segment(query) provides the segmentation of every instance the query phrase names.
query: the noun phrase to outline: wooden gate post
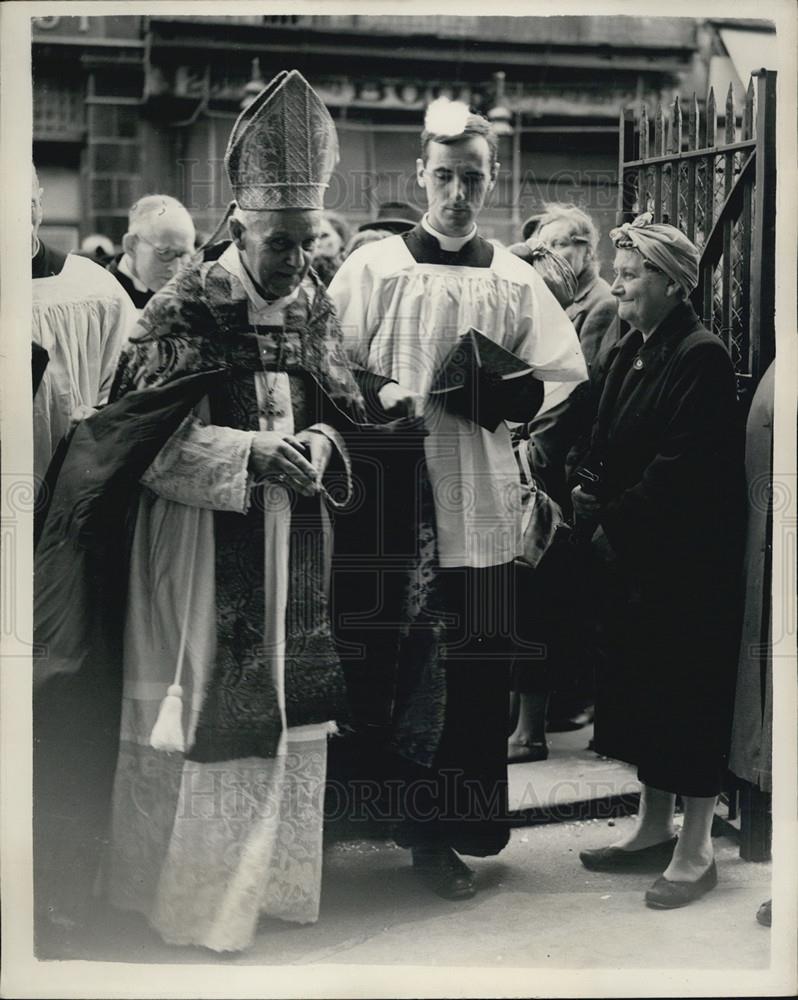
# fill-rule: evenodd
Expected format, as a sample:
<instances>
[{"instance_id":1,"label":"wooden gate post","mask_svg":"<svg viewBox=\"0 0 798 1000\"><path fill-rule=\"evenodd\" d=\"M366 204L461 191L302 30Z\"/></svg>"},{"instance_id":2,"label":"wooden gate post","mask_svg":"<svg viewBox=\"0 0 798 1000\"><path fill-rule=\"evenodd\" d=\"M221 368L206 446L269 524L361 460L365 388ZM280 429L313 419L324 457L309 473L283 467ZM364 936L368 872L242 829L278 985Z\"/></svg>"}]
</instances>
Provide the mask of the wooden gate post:
<instances>
[{"instance_id":1,"label":"wooden gate post","mask_svg":"<svg viewBox=\"0 0 798 1000\"><path fill-rule=\"evenodd\" d=\"M771 795L743 780L740 791L740 856L744 861L761 862L771 860L771 846L772 826L770 808Z\"/></svg>"}]
</instances>

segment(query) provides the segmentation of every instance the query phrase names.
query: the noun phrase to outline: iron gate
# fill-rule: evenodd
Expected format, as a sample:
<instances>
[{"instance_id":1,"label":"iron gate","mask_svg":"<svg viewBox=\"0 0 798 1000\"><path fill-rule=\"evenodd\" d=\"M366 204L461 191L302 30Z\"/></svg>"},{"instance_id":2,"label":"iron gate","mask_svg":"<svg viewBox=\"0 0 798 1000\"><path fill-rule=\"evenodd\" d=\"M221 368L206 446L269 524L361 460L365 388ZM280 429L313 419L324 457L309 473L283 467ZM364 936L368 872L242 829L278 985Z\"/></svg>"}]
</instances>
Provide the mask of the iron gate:
<instances>
[{"instance_id":1,"label":"iron gate","mask_svg":"<svg viewBox=\"0 0 798 1000\"><path fill-rule=\"evenodd\" d=\"M736 371L742 423L759 379L775 356L775 342L776 72L762 69L749 78L738 135L733 91L730 84L723 113L723 135L719 143L715 97L711 88L702 111L694 94L688 103L686 128L679 98L670 106L668 116L658 104L651 123L645 104L638 113L625 108L620 117L618 225L645 211L651 211L655 221L676 224L700 250L699 284L690 299L707 328L717 334L727 346ZM724 798L730 822L740 818L740 854L747 860L766 860L770 854L769 796L728 772Z\"/></svg>"},{"instance_id":2,"label":"iron gate","mask_svg":"<svg viewBox=\"0 0 798 1000\"><path fill-rule=\"evenodd\" d=\"M691 300L707 328L721 337L731 354L738 380L738 391L745 409L763 372L774 358L775 244L775 205L776 171L775 150L776 72L763 69L751 75L742 111L738 137L733 92L730 84L724 110L722 139L719 143L715 95L711 88L702 111L695 96L688 102L686 130L683 110L678 97L666 113L658 104L651 123L646 105L639 110L623 109L620 122L618 224L650 210L656 221L670 222L690 237L701 253L700 278Z\"/></svg>"}]
</instances>

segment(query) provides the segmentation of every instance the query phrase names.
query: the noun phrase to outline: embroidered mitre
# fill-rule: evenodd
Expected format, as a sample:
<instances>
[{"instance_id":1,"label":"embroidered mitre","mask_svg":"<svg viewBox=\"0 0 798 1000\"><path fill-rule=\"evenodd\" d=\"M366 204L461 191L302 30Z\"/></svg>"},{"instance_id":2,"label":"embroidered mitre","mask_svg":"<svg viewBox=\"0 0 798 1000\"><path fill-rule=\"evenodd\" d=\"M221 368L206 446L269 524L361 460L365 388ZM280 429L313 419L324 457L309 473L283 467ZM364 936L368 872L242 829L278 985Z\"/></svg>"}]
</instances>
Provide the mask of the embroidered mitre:
<instances>
[{"instance_id":1,"label":"embroidered mitre","mask_svg":"<svg viewBox=\"0 0 798 1000\"><path fill-rule=\"evenodd\" d=\"M225 156L225 165L238 207L245 210L321 209L331 174L338 161L338 141L334 123L325 105L299 72L293 70L280 72L240 115L230 136Z\"/></svg>"}]
</instances>

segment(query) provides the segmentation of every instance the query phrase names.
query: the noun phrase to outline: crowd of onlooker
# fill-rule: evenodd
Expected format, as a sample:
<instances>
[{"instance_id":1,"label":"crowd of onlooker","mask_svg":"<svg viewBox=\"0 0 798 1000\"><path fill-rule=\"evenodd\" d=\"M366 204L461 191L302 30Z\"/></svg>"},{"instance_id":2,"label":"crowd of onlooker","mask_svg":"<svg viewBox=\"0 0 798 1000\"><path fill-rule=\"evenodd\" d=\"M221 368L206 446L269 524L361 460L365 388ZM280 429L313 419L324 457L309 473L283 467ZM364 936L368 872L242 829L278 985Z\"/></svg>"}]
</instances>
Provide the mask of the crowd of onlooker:
<instances>
[{"instance_id":1,"label":"crowd of onlooker","mask_svg":"<svg viewBox=\"0 0 798 1000\"><path fill-rule=\"evenodd\" d=\"M507 248L537 271L575 326L589 373L589 383L546 383L546 399L533 420L515 429L519 469L536 496L536 519L545 503L555 510L554 518L566 523L573 515L568 484L588 449L598 393L610 353L621 335L616 298L599 270L598 245L601 236L588 212L572 204L548 203L524 222L518 241ZM604 655L600 639L601 625L585 603L576 615L574 602L582 589L568 574L569 568L559 559L549 558L533 573L522 576L523 607L532 612L519 623L520 646L514 670L507 762L544 761L550 752L545 733L578 730L593 722L594 663ZM185 207L170 195L143 196L130 210L128 229L119 248L106 236L95 233L84 238L77 253L94 261L114 276L139 312L204 242ZM313 269L327 286L345 260L361 246L413 228L422 218L421 210L405 201L382 202L374 218L353 228L340 213L326 210L313 256ZM545 640L546 654L530 656L523 651L525 630ZM102 393L96 393L91 405L104 402ZM550 512L545 524L553 525Z\"/></svg>"},{"instance_id":2,"label":"crowd of onlooker","mask_svg":"<svg viewBox=\"0 0 798 1000\"><path fill-rule=\"evenodd\" d=\"M529 422L514 427L515 450L526 497L524 528L527 555L517 563L518 614L507 757L509 763L544 761L550 752L546 732L585 727L593 721L597 665L604 685L604 715L594 735L596 752L638 762L643 789L641 820L628 843L583 852L582 863L600 871L647 864L670 875L650 889L652 905L676 906L713 887L718 878L708 841L718 784L718 763L727 758L728 734L722 730L734 693L729 664L742 649L732 763L746 779L769 783L769 760L751 772L746 744L761 746L766 700L750 709L761 688L751 682L735 617L742 605L737 543L741 537L743 490L738 474L734 371L722 344L703 329L688 300L698 280L698 251L676 228L639 220L611 232L615 253L613 286L599 274L599 233L588 213L573 204L548 204L524 223L520 241L507 248L538 273L574 325L587 366L587 382L546 382L544 403ZM120 249L100 234L85 238L80 253L101 267L80 264L43 246L38 237L43 202L34 171L32 260L34 277L46 280L34 290L34 419L37 475L42 478L74 416L106 402L120 349L149 300L173 278L202 244L188 210L170 195L147 195L133 205ZM326 211L311 266L326 287L344 262L366 244L414 229L422 213L407 202L388 202L353 232L341 214ZM769 525L749 518L749 555L762 549ZM673 817L677 793L686 811L676 854ZM749 435L749 458L767 449L754 430ZM669 743L667 766L656 750Z\"/></svg>"}]
</instances>

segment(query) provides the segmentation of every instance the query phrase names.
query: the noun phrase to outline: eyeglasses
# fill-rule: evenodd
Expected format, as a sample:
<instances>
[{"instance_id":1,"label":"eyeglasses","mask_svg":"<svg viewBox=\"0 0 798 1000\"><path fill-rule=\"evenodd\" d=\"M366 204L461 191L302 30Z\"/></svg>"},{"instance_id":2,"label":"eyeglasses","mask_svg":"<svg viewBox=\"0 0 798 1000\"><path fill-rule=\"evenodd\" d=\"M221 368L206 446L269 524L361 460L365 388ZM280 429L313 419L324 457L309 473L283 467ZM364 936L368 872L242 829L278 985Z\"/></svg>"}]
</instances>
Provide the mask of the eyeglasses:
<instances>
[{"instance_id":1,"label":"eyeglasses","mask_svg":"<svg viewBox=\"0 0 798 1000\"><path fill-rule=\"evenodd\" d=\"M549 247L555 250L561 250L569 248L572 244L587 244L588 240L584 237L576 235L570 237L558 238L547 242Z\"/></svg>"},{"instance_id":2,"label":"eyeglasses","mask_svg":"<svg viewBox=\"0 0 798 1000\"><path fill-rule=\"evenodd\" d=\"M192 250L175 250L170 248L162 249L139 234L137 234L138 239L152 247L159 260L165 263L170 263L176 260L182 261L192 256Z\"/></svg>"}]
</instances>

